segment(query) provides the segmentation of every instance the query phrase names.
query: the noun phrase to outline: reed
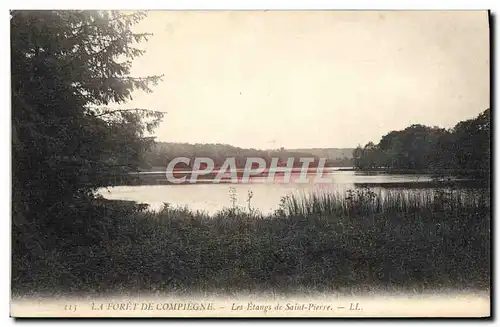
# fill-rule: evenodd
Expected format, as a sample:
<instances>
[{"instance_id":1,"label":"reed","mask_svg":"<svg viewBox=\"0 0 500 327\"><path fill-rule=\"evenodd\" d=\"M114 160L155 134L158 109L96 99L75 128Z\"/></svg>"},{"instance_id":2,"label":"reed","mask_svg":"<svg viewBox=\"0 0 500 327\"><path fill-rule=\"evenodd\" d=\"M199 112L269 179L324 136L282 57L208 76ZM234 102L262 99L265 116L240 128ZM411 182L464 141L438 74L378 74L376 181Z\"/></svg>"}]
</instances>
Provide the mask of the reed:
<instances>
[{"instance_id":1,"label":"reed","mask_svg":"<svg viewBox=\"0 0 500 327\"><path fill-rule=\"evenodd\" d=\"M16 250L13 256L12 287L16 294L56 292L60 293L151 292L207 292L228 293L254 291L293 292L304 290L338 291L363 288L372 289L387 289L488 288L490 275L490 200L487 191L445 190L420 194L401 191L377 193L367 190L357 190L344 193L315 193L301 197L293 196L284 198L274 214L264 215L253 209L249 200L248 209L232 206L213 215L165 205L161 211L155 212L142 208L132 210L110 201L97 206L75 208L78 217L88 217L71 224L71 233L62 233L56 246L46 246L35 252Z\"/></svg>"}]
</instances>

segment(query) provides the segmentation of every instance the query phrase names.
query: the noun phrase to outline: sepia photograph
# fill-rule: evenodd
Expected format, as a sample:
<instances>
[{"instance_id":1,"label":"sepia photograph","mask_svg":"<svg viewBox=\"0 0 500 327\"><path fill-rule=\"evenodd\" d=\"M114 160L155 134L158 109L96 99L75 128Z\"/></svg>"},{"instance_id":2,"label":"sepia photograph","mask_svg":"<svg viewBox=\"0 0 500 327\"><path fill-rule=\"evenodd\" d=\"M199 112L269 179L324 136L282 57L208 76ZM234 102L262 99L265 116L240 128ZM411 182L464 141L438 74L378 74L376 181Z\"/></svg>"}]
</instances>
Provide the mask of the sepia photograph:
<instances>
[{"instance_id":1,"label":"sepia photograph","mask_svg":"<svg viewBox=\"0 0 500 327\"><path fill-rule=\"evenodd\" d=\"M11 165L10 316L16 318L111 317L202 318L329 317L346 318L491 317L492 240L491 235L491 32L493 15L485 10L56 10L10 10L10 143Z\"/></svg>"}]
</instances>

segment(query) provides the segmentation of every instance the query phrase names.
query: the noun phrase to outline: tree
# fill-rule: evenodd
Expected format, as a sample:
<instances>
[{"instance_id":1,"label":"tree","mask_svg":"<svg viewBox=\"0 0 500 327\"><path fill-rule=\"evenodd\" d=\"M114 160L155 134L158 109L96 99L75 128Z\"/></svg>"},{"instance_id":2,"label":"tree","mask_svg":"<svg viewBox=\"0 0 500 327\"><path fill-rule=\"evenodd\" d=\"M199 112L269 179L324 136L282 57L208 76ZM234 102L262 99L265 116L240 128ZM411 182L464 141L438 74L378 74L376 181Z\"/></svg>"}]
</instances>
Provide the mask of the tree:
<instances>
[{"instance_id":1,"label":"tree","mask_svg":"<svg viewBox=\"0 0 500 327\"><path fill-rule=\"evenodd\" d=\"M110 185L114 179L123 175L137 167L142 153L152 144L153 139L145 136L145 131L152 131L162 119L163 113L159 111L134 108L110 109L110 105L122 105L132 97L132 91L138 89L151 93L150 86L157 84L162 76L130 77L131 60L143 54L142 50L133 45L148 39L149 34L132 32L131 27L145 17L144 13L127 14L107 11L12 11L11 16L12 165L13 191L13 223L17 225L43 219L53 222L51 209L84 195L92 197L93 192L100 187Z\"/></svg>"},{"instance_id":2,"label":"tree","mask_svg":"<svg viewBox=\"0 0 500 327\"><path fill-rule=\"evenodd\" d=\"M436 172L444 170L454 171L455 174L473 174L477 177L489 177L491 152L490 137L490 109L487 109L476 118L460 122L452 130L447 130L437 127L431 127L415 124L399 131L392 131L382 137L378 145L369 142L363 149L359 145L353 152L355 167L362 169L370 169L380 167L403 169L412 169L432 171Z\"/></svg>"},{"instance_id":3,"label":"tree","mask_svg":"<svg viewBox=\"0 0 500 327\"><path fill-rule=\"evenodd\" d=\"M485 176L489 176L490 169L491 149L490 139L491 137L491 126L490 109L487 109L476 118L460 122L452 129L453 148L454 158L453 162L456 168L467 170L474 170Z\"/></svg>"},{"instance_id":4,"label":"tree","mask_svg":"<svg viewBox=\"0 0 500 327\"><path fill-rule=\"evenodd\" d=\"M362 164L363 153L363 149L360 144L353 150L352 157L353 155L353 164L355 168L363 169L365 168Z\"/></svg>"}]
</instances>

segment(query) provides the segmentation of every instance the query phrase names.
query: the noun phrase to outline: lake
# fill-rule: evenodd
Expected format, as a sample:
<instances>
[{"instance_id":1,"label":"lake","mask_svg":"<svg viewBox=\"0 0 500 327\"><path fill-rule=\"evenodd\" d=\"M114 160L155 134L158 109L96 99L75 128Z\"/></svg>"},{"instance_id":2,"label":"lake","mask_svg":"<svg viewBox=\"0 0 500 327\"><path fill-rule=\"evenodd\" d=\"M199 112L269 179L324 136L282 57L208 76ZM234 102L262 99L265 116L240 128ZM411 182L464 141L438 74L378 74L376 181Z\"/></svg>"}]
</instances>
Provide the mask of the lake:
<instances>
[{"instance_id":1,"label":"lake","mask_svg":"<svg viewBox=\"0 0 500 327\"><path fill-rule=\"evenodd\" d=\"M265 178L259 177L251 178L250 183L242 184L232 184L224 183L220 184L204 183L177 185L152 185L130 186L117 186L99 190L99 193L108 199L133 201L149 204L151 209L157 210L166 202L174 206L187 206L193 210L201 210L212 214L225 207L230 207L232 203L229 193L230 187L236 191L237 205L247 207L247 198L249 190L254 193L251 202L252 207L257 209L264 213L268 213L278 208L281 198L286 195L299 195L314 192L332 192L364 187L368 187L375 191L385 192L398 189L407 192L427 192L437 187L429 175L401 175L382 173L368 173L364 172L329 170L328 175L333 182L328 184L317 184L313 182L302 184L268 183Z\"/></svg>"}]
</instances>

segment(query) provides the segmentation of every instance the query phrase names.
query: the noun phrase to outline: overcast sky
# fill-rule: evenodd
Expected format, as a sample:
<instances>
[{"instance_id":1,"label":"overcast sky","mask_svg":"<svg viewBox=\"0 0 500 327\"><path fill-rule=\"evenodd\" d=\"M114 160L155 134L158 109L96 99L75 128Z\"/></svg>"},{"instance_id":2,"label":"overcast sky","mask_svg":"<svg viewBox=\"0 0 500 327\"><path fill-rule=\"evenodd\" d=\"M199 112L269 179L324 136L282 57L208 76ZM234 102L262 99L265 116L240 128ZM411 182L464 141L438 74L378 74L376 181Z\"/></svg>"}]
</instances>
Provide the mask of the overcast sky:
<instances>
[{"instance_id":1,"label":"overcast sky","mask_svg":"<svg viewBox=\"0 0 500 327\"><path fill-rule=\"evenodd\" d=\"M342 11L288 12L284 11L250 12L213 12L153 11L135 30L155 33L143 46L148 52L134 62L133 75L165 74L164 79L151 94L137 93L127 107L143 107L168 111L164 121L155 133L159 141L199 143L223 143L253 148L352 147L372 141L377 143L383 135L392 130L402 129L414 123L451 127L458 121L474 117L489 106L489 41L487 12L424 12Z\"/></svg>"}]
</instances>

